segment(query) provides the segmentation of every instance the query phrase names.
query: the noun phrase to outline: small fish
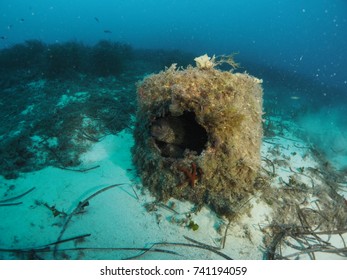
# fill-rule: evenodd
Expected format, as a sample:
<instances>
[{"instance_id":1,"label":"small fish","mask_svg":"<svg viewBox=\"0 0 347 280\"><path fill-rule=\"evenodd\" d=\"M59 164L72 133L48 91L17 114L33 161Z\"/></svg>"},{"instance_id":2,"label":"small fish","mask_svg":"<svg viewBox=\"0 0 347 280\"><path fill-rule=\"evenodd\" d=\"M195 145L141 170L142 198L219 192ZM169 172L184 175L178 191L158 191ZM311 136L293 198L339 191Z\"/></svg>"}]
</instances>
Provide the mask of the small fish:
<instances>
[{"instance_id":1,"label":"small fish","mask_svg":"<svg viewBox=\"0 0 347 280\"><path fill-rule=\"evenodd\" d=\"M23 22L24 22L24 19L22 18L18 21Z\"/></svg>"},{"instance_id":2,"label":"small fish","mask_svg":"<svg viewBox=\"0 0 347 280\"><path fill-rule=\"evenodd\" d=\"M109 30L104 30L104 33L109 33L107 34L113 33Z\"/></svg>"},{"instance_id":3,"label":"small fish","mask_svg":"<svg viewBox=\"0 0 347 280\"><path fill-rule=\"evenodd\" d=\"M291 96L290 98L293 100L299 100L301 98L298 96Z\"/></svg>"},{"instance_id":4,"label":"small fish","mask_svg":"<svg viewBox=\"0 0 347 280\"><path fill-rule=\"evenodd\" d=\"M7 26L7 29L12 29L13 25L11 24Z\"/></svg>"},{"instance_id":5,"label":"small fish","mask_svg":"<svg viewBox=\"0 0 347 280\"><path fill-rule=\"evenodd\" d=\"M98 18L96 17L94 17L95 21L99 23L100 22Z\"/></svg>"},{"instance_id":6,"label":"small fish","mask_svg":"<svg viewBox=\"0 0 347 280\"><path fill-rule=\"evenodd\" d=\"M4 36L1 36L0 39L4 40L8 38Z\"/></svg>"}]
</instances>

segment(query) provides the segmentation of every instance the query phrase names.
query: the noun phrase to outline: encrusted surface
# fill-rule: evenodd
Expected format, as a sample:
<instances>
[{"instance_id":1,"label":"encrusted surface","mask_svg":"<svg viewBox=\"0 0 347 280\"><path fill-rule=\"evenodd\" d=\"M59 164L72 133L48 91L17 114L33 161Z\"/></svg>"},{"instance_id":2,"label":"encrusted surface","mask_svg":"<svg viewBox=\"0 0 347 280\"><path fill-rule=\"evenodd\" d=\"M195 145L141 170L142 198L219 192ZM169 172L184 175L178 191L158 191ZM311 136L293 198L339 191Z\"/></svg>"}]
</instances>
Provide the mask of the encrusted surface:
<instances>
[{"instance_id":1,"label":"encrusted surface","mask_svg":"<svg viewBox=\"0 0 347 280\"><path fill-rule=\"evenodd\" d=\"M190 67L178 71L173 64L169 69L158 74L147 77L138 87L138 101L137 122L134 133L135 139L135 145L133 149L133 159L145 186L149 188L160 200L166 200L171 197L190 200L200 206L206 203L218 213L230 217L234 215L241 204L247 200L253 189L253 184L259 170L260 162L260 149L262 133L262 94L261 81L247 74L234 73L215 69L202 69Z\"/></svg>"}]
</instances>

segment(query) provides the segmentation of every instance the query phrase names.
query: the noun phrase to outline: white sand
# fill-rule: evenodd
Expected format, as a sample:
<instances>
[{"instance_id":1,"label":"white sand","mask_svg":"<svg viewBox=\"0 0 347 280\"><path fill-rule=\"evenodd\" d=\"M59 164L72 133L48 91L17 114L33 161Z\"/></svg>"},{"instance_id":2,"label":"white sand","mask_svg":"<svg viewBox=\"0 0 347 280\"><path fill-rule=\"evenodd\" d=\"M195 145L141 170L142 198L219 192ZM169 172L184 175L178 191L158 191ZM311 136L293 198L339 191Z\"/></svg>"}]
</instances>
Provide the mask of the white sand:
<instances>
[{"instance_id":1,"label":"white sand","mask_svg":"<svg viewBox=\"0 0 347 280\"><path fill-rule=\"evenodd\" d=\"M35 186L35 190L14 202L20 201L24 204L8 207L0 207L0 248L28 248L51 243L56 241L66 220L63 216L54 217L52 212L43 203L60 211L70 214L77 207L78 203L102 188L115 184L123 184L108 190L91 199L84 212L73 216L64 233L62 239L84 234L92 234L82 242L71 241L59 245L57 249L78 247L117 248L148 248L156 242L170 242L192 244L185 236L212 246L221 247L228 221L218 217L210 209L204 208L197 214L192 213L193 205L187 202L182 202L172 199L169 203L175 202L177 214L167 208L158 206L155 211L150 212L145 209L145 205L154 201L153 197L141 187L135 175L131 160L131 148L134 142L130 133L124 131L115 136L111 135L106 137L82 157L83 165L79 168L87 168L99 165L100 167L82 173L50 167L36 172L22 174L20 178L13 180L0 179L0 200L18 195ZM245 215L236 223L231 223L228 229L225 247L220 251L234 259L262 259L264 251L263 245L264 233L259 229L271 223L273 209L262 200L259 192L250 201L253 206L250 215ZM277 137L268 141L279 144L280 156L276 157L269 152L274 148L273 144L264 143L261 154L271 159L287 157L293 170L300 167L317 166L311 155L307 155L308 149L302 148L307 144ZM224 259L220 255L205 249L174 245L169 246L157 245L152 248L170 250L180 255L155 252L146 252L140 259ZM134 257L143 251L109 250L85 250L58 254L58 258L105 259L116 259ZM273 179L274 188L279 187L280 179L288 182L290 172L288 167L276 167L277 177ZM200 226L195 232L186 226L183 220L192 221ZM0 252L0 258L19 258L11 253ZM38 253L42 258L53 258L52 253ZM306 184L310 185L310 179L304 176L299 176ZM337 258L337 255L317 255L322 258ZM341 246L341 238L334 241L337 246ZM14 190L8 190L11 184L15 185ZM283 255L293 253L291 249Z\"/></svg>"}]
</instances>

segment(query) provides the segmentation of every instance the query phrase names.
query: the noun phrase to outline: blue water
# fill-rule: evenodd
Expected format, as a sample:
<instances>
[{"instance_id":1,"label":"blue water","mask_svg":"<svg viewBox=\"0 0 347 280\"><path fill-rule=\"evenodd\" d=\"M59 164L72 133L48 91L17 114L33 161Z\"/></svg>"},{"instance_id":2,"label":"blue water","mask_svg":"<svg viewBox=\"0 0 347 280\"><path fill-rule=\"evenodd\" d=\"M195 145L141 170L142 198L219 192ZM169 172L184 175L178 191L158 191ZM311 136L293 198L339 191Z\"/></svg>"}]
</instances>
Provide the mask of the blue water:
<instances>
[{"instance_id":1,"label":"blue water","mask_svg":"<svg viewBox=\"0 0 347 280\"><path fill-rule=\"evenodd\" d=\"M347 2L342 0L314 0L298 1L250 0L244 1L222 0L109 0L97 1L75 0L46 1L2 0L0 4L0 36L5 36L6 40L1 40L0 46L4 47L30 39L38 39L48 42L63 42L69 40L76 40L91 44L101 39L107 39L129 43L137 48L151 48L178 49L200 53L218 54L239 52L239 60L247 60L271 67L278 67L287 71L300 73L323 84L328 84L343 90L347 89L347 53L345 49L347 42ZM113 33L103 33L108 29Z\"/></svg>"},{"instance_id":2,"label":"blue water","mask_svg":"<svg viewBox=\"0 0 347 280\"><path fill-rule=\"evenodd\" d=\"M19 178L22 174L43 169L48 166L72 169L80 168L78 156L91 146L80 146L78 140L88 141L92 144L111 134L116 134L131 127L136 108L136 82L153 72L158 72L176 62L184 66L194 63L193 58L205 54L211 55L235 54L235 60L242 66L236 71L249 73L263 80L264 96L264 122L269 128L272 121L277 125L276 131L266 131L269 137L284 127L281 123L285 119L293 124L293 128L287 127L287 132L299 137L319 155L317 165L324 163L347 176L347 1L342 0L126 0L0 0L0 175L4 177L0 184L1 195L5 189L11 190L12 185L6 181ZM91 120L91 125L80 128L84 118Z\"/></svg>"}]
</instances>

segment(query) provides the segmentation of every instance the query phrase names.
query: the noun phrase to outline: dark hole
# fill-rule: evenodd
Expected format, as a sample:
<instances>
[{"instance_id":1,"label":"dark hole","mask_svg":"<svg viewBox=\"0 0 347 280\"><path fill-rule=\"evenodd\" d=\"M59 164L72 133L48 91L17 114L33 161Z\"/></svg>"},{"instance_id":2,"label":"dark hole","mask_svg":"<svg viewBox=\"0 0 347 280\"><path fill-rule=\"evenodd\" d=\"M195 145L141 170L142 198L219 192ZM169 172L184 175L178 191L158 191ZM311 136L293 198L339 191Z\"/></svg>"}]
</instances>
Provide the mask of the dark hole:
<instances>
[{"instance_id":1,"label":"dark hole","mask_svg":"<svg viewBox=\"0 0 347 280\"><path fill-rule=\"evenodd\" d=\"M199 156L206 146L208 137L205 129L201 125L196 122L194 112L185 111L181 116L173 116L169 115L158 118L152 123L151 130L151 134L160 150L163 157L179 158L183 157L183 153L185 149L197 152Z\"/></svg>"}]
</instances>

